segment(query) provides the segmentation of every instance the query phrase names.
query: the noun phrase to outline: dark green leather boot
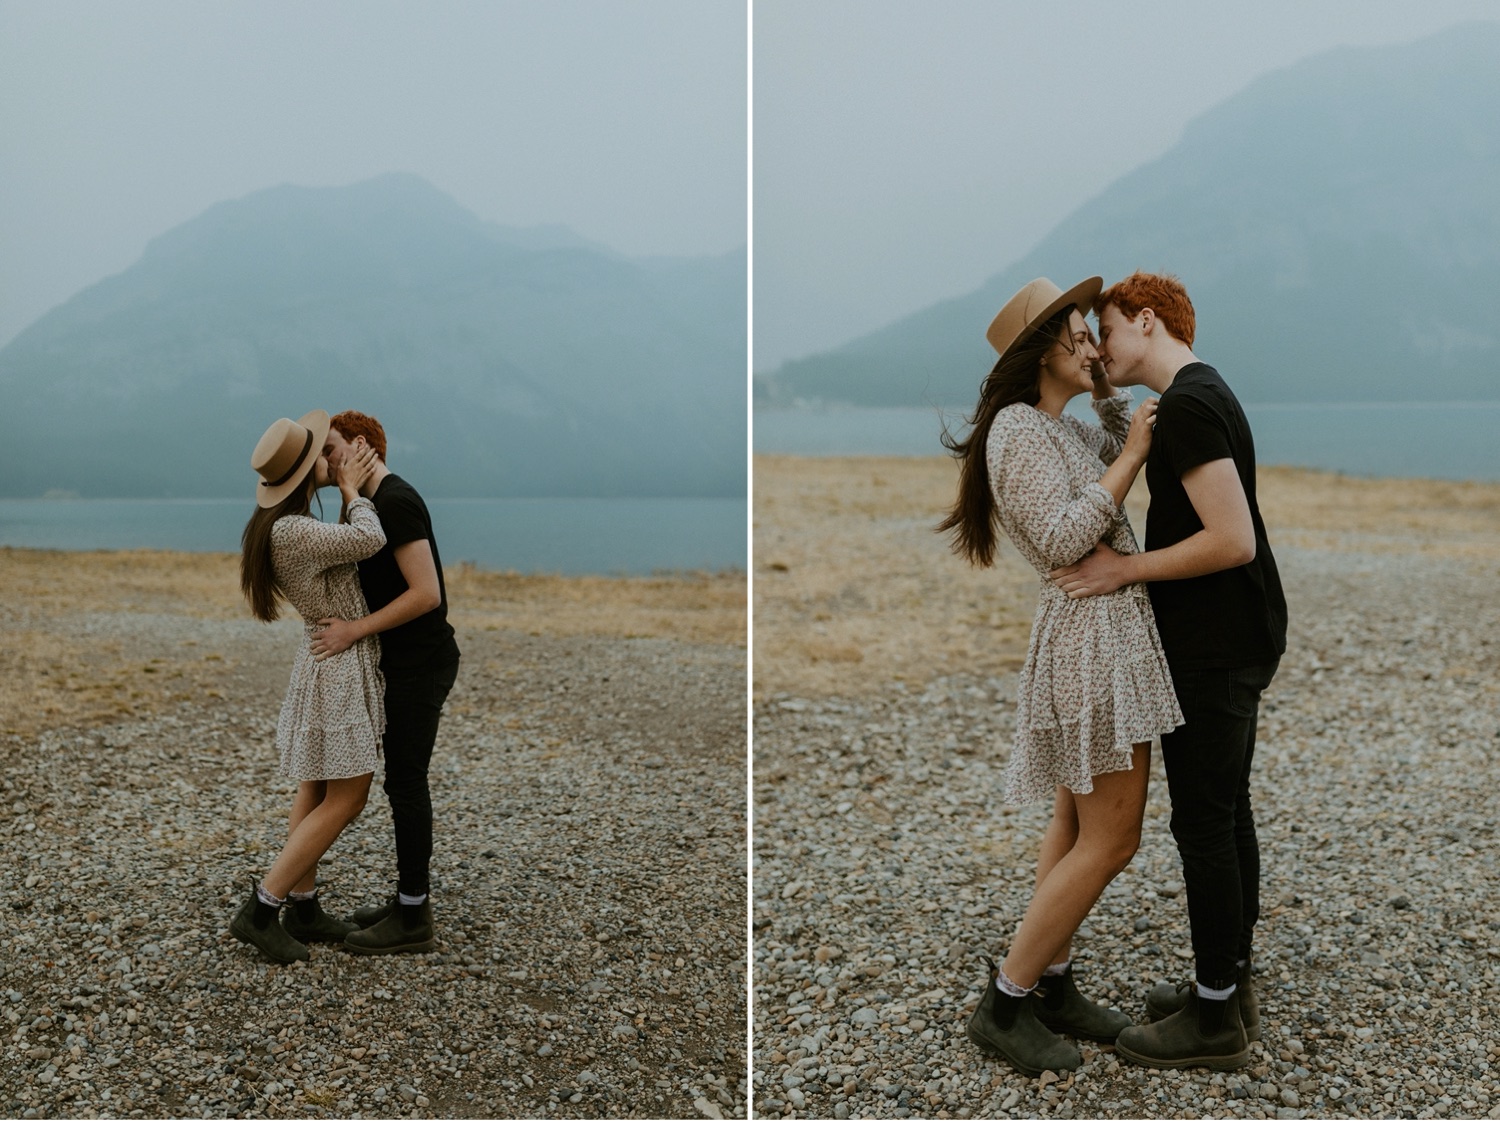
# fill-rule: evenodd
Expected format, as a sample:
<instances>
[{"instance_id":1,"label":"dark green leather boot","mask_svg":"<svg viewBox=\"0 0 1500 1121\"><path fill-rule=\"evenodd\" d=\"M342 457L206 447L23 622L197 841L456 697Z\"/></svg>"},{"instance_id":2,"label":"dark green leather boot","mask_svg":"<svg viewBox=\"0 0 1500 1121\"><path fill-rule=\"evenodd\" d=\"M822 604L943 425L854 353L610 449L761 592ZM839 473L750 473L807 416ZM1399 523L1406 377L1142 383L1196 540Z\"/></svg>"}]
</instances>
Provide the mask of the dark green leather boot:
<instances>
[{"instance_id":1,"label":"dark green leather boot","mask_svg":"<svg viewBox=\"0 0 1500 1121\"><path fill-rule=\"evenodd\" d=\"M1185 1005L1188 991L1196 989L1196 983L1191 980L1174 985L1169 982L1159 982L1148 994L1146 1000L1146 1010L1149 1021L1154 1022L1171 1015L1178 1011ZM1253 984L1250 962L1238 969L1235 996L1239 1003L1241 1018L1249 1042L1258 1042L1261 1038L1260 1010Z\"/></svg>"},{"instance_id":2,"label":"dark green leather boot","mask_svg":"<svg viewBox=\"0 0 1500 1121\"><path fill-rule=\"evenodd\" d=\"M359 929L355 923L342 921L327 914L321 907L318 898L315 894L310 900L290 899L283 916L283 927L291 936L304 943L313 942L342 943L347 934Z\"/></svg>"},{"instance_id":3,"label":"dark green leather boot","mask_svg":"<svg viewBox=\"0 0 1500 1121\"><path fill-rule=\"evenodd\" d=\"M423 953L432 951L435 946L435 934L430 897L419 905L408 905L397 902L391 912L369 927L351 932L344 939L345 948L356 953L372 955L402 953Z\"/></svg>"},{"instance_id":4,"label":"dark green leather boot","mask_svg":"<svg viewBox=\"0 0 1500 1121\"><path fill-rule=\"evenodd\" d=\"M1044 1070L1071 1071L1081 1066L1081 1056L1076 1047L1055 1035L1037 1020L1031 997L1010 997L1000 992L995 983L999 970L992 960L987 958L989 974L982 998L967 1025L968 1038L980 1049L1003 1059L1023 1074L1034 1078Z\"/></svg>"},{"instance_id":5,"label":"dark green leather boot","mask_svg":"<svg viewBox=\"0 0 1500 1121\"><path fill-rule=\"evenodd\" d=\"M1200 1006L1210 1003L1200 1000L1195 987L1188 990L1183 1009L1161 1020L1147 1025L1136 1025L1123 1030L1115 1041L1116 1054L1132 1062L1149 1067L1169 1069L1199 1067L1222 1071L1241 1068L1250 1061L1249 1044L1240 1015L1239 1003L1232 998L1226 1000L1218 1024L1211 1024Z\"/></svg>"},{"instance_id":6,"label":"dark green leather boot","mask_svg":"<svg viewBox=\"0 0 1500 1121\"><path fill-rule=\"evenodd\" d=\"M249 896L231 921L230 931L237 940L255 947L270 960L282 964L310 960L310 954L305 945L286 932L277 920L279 907L261 902L252 885Z\"/></svg>"},{"instance_id":7,"label":"dark green leather boot","mask_svg":"<svg viewBox=\"0 0 1500 1121\"><path fill-rule=\"evenodd\" d=\"M1112 1043L1122 1030L1132 1025L1130 1018L1121 1012L1092 1003L1079 993L1070 968L1061 975L1042 976L1033 995L1035 1015L1039 1022L1052 1031L1103 1043Z\"/></svg>"},{"instance_id":8,"label":"dark green leather boot","mask_svg":"<svg viewBox=\"0 0 1500 1121\"><path fill-rule=\"evenodd\" d=\"M351 923L356 929L365 929L374 925L390 915L398 903L397 896L393 894L387 901L381 904L367 904L358 908L348 916L347 922Z\"/></svg>"}]
</instances>

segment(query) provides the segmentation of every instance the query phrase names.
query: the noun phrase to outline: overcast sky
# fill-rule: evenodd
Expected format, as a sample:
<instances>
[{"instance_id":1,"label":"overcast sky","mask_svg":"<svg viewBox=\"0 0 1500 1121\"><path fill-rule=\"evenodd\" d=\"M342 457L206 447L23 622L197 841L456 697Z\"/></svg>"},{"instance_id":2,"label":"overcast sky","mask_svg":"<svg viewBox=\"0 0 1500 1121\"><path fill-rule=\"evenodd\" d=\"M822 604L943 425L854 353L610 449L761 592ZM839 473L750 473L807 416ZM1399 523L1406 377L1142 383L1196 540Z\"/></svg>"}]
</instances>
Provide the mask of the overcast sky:
<instances>
[{"instance_id":1,"label":"overcast sky","mask_svg":"<svg viewBox=\"0 0 1500 1121\"><path fill-rule=\"evenodd\" d=\"M424 0L420 3L362 0L103 3L74 0L0 0L0 344L75 292L134 263L150 239L216 203L284 183L334 187L395 170L420 174L483 218L511 225L560 223L630 255L721 253L746 244L746 11L744 0Z\"/></svg>"},{"instance_id":2,"label":"overcast sky","mask_svg":"<svg viewBox=\"0 0 1500 1121\"><path fill-rule=\"evenodd\" d=\"M1416 40L1470 19L1500 20L1500 0L1259 0L1224 4L1190 0L1080 0L1064 5L1008 0L754 0L754 363L757 371L847 341L908 313L971 290L1037 244L1050 229L1116 179L1174 146L1184 124L1267 72L1342 45L1380 45Z\"/></svg>"}]
</instances>

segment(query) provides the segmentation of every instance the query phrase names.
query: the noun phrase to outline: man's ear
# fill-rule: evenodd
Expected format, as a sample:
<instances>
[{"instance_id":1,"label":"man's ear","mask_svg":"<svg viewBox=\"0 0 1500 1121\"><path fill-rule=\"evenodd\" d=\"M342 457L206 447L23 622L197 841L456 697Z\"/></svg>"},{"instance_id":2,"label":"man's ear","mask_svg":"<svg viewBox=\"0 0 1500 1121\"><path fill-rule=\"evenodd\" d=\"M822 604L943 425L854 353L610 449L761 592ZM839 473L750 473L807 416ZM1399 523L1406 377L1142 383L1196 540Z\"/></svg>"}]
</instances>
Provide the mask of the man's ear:
<instances>
[{"instance_id":1,"label":"man's ear","mask_svg":"<svg viewBox=\"0 0 1500 1121\"><path fill-rule=\"evenodd\" d=\"M1140 313L1142 320L1142 328L1143 334L1149 335L1152 331L1156 318L1154 311L1150 307L1142 309Z\"/></svg>"}]
</instances>

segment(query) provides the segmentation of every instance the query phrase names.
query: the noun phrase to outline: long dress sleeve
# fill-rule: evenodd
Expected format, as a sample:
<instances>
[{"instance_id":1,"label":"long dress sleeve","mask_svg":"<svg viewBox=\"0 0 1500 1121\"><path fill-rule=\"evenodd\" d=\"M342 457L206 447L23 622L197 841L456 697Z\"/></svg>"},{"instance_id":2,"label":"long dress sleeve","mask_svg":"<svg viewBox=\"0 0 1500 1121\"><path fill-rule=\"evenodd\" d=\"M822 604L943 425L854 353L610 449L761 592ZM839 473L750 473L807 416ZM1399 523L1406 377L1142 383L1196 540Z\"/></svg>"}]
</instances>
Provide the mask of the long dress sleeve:
<instances>
[{"instance_id":1,"label":"long dress sleeve","mask_svg":"<svg viewBox=\"0 0 1500 1121\"><path fill-rule=\"evenodd\" d=\"M1091 404L1101 424L1096 430L1102 434L1101 446L1097 450L1102 461L1107 465L1113 464L1123 449L1130 430L1132 397L1129 389L1120 389L1112 396L1105 399L1093 399Z\"/></svg>"},{"instance_id":2,"label":"long dress sleeve","mask_svg":"<svg viewBox=\"0 0 1500 1121\"><path fill-rule=\"evenodd\" d=\"M1114 396L1104 399L1091 399L1091 405L1100 421L1099 425L1090 424L1065 413L1061 419L1079 438L1084 445L1107 465L1113 464L1123 449L1130 427L1132 397L1128 389L1120 389Z\"/></svg>"},{"instance_id":3,"label":"long dress sleeve","mask_svg":"<svg viewBox=\"0 0 1500 1121\"><path fill-rule=\"evenodd\" d=\"M1030 562L1041 571L1073 564L1094 548L1114 526L1121 514L1110 492L1097 482L1089 483L1075 494L1061 449L1052 435L1037 428L1029 419L1017 419L1004 409L996 417L987 448L987 466L1001 524Z\"/></svg>"},{"instance_id":4,"label":"long dress sleeve","mask_svg":"<svg viewBox=\"0 0 1500 1121\"><path fill-rule=\"evenodd\" d=\"M311 517L289 516L278 519L272 527L273 543L289 548L311 561L321 570L366 559L374 555L384 546L386 539L373 503L369 499L358 497L348 504L348 523L326 523Z\"/></svg>"}]
</instances>

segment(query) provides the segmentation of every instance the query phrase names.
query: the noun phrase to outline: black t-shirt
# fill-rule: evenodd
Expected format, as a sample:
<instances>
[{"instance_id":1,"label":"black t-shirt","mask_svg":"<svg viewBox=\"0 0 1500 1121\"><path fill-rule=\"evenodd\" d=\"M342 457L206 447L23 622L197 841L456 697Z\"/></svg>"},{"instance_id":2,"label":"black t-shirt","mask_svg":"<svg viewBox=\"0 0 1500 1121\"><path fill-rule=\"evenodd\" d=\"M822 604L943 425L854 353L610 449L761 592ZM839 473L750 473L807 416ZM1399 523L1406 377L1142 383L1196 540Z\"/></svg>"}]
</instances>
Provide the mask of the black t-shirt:
<instances>
[{"instance_id":1,"label":"black t-shirt","mask_svg":"<svg viewBox=\"0 0 1500 1121\"><path fill-rule=\"evenodd\" d=\"M1171 665L1229 668L1271 662L1285 652L1288 609L1257 501L1254 446L1248 422L1237 400L1217 371L1200 361L1184 367L1161 396L1146 470L1150 496L1146 536L1147 550L1170 547L1204 528L1180 480L1193 467L1225 458L1233 459L1249 506L1256 542L1256 557L1245 565L1190 579L1152 582L1148 585L1164 650Z\"/></svg>"},{"instance_id":2,"label":"black t-shirt","mask_svg":"<svg viewBox=\"0 0 1500 1121\"><path fill-rule=\"evenodd\" d=\"M409 670L452 661L460 656L452 627L447 621L447 604L443 570L428 511L418 492L394 473L386 475L372 497L386 537L386 544L373 556L358 565L360 582L370 612L378 611L409 589L395 557L394 549L420 539L428 540L438 577L441 597L440 605L429 612L380 634L382 671Z\"/></svg>"}]
</instances>

